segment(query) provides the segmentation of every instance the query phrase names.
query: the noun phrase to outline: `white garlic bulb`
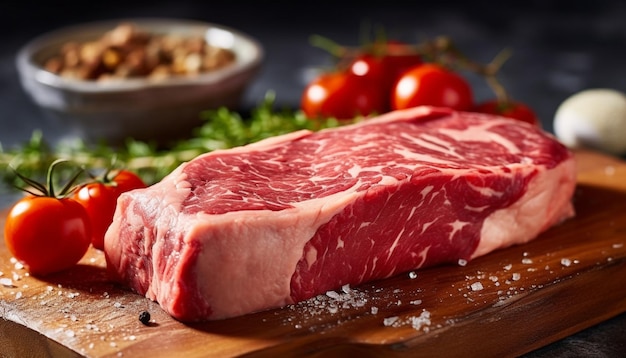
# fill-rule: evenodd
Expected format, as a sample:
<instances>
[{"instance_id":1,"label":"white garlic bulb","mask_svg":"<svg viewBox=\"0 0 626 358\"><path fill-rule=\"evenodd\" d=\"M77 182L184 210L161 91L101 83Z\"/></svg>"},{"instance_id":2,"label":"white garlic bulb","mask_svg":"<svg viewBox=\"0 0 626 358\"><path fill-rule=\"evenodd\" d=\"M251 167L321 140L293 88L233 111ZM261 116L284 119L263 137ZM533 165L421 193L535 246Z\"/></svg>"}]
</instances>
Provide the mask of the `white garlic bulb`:
<instances>
[{"instance_id":1,"label":"white garlic bulb","mask_svg":"<svg viewBox=\"0 0 626 358\"><path fill-rule=\"evenodd\" d=\"M557 109L554 119L554 133L562 143L571 148L591 148L615 155L621 155L626 154L626 95L618 90L598 88L585 90L573 95L565 100Z\"/></svg>"}]
</instances>

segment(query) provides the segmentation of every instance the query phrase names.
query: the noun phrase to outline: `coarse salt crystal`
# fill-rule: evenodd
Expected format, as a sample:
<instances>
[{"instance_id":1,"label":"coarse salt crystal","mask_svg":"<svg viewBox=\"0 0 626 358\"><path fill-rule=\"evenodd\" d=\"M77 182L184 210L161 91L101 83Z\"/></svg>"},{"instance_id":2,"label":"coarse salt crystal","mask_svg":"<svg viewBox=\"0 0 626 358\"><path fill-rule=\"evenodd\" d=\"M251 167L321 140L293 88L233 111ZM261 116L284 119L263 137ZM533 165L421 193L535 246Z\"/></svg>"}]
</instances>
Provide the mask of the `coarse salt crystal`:
<instances>
[{"instance_id":1,"label":"coarse salt crystal","mask_svg":"<svg viewBox=\"0 0 626 358\"><path fill-rule=\"evenodd\" d=\"M513 281L517 281L521 279L521 275L518 273L513 273L512 278Z\"/></svg>"},{"instance_id":2,"label":"coarse salt crystal","mask_svg":"<svg viewBox=\"0 0 626 358\"><path fill-rule=\"evenodd\" d=\"M422 300L418 299L416 300L410 301L410 304L415 305L420 305L422 302Z\"/></svg>"},{"instance_id":3,"label":"coarse salt crystal","mask_svg":"<svg viewBox=\"0 0 626 358\"><path fill-rule=\"evenodd\" d=\"M505 271L506 270L507 271L511 269L512 268L512 264L509 264L503 267Z\"/></svg>"},{"instance_id":4,"label":"coarse salt crystal","mask_svg":"<svg viewBox=\"0 0 626 358\"><path fill-rule=\"evenodd\" d=\"M339 299L340 296L339 293L338 293L334 291L327 291L326 293L326 297L327 296L333 299Z\"/></svg>"},{"instance_id":5,"label":"coarse salt crystal","mask_svg":"<svg viewBox=\"0 0 626 358\"><path fill-rule=\"evenodd\" d=\"M566 266L564 267L569 267L572 263L572 261L570 259L566 258L562 258L561 261L561 265Z\"/></svg>"},{"instance_id":6,"label":"coarse salt crystal","mask_svg":"<svg viewBox=\"0 0 626 358\"><path fill-rule=\"evenodd\" d=\"M0 285L1 285L8 288L15 287L12 280L8 278L0 278Z\"/></svg>"},{"instance_id":7,"label":"coarse salt crystal","mask_svg":"<svg viewBox=\"0 0 626 358\"><path fill-rule=\"evenodd\" d=\"M459 259L458 261L458 265L461 266L466 266L468 262L467 260L463 259Z\"/></svg>"},{"instance_id":8,"label":"coarse salt crystal","mask_svg":"<svg viewBox=\"0 0 626 358\"><path fill-rule=\"evenodd\" d=\"M417 317L412 317L410 318L412 329L418 330L424 326L429 326L431 323L430 316L430 312L426 310L425 310Z\"/></svg>"},{"instance_id":9,"label":"coarse salt crystal","mask_svg":"<svg viewBox=\"0 0 626 358\"><path fill-rule=\"evenodd\" d=\"M384 326L388 326L387 327L391 326L398 321L399 317L398 316L394 316L392 317L388 317L384 318L383 322Z\"/></svg>"},{"instance_id":10,"label":"coarse salt crystal","mask_svg":"<svg viewBox=\"0 0 626 358\"><path fill-rule=\"evenodd\" d=\"M376 315L378 312L378 307L374 306L373 305L370 309L371 314Z\"/></svg>"},{"instance_id":11,"label":"coarse salt crystal","mask_svg":"<svg viewBox=\"0 0 626 358\"><path fill-rule=\"evenodd\" d=\"M484 289L484 288L481 282L474 282L476 283L472 283L471 286L470 285L472 291L479 291Z\"/></svg>"},{"instance_id":12,"label":"coarse salt crystal","mask_svg":"<svg viewBox=\"0 0 626 358\"><path fill-rule=\"evenodd\" d=\"M524 258L523 260L522 258L522 263L525 264L532 264L533 262L533 260L528 258Z\"/></svg>"}]
</instances>

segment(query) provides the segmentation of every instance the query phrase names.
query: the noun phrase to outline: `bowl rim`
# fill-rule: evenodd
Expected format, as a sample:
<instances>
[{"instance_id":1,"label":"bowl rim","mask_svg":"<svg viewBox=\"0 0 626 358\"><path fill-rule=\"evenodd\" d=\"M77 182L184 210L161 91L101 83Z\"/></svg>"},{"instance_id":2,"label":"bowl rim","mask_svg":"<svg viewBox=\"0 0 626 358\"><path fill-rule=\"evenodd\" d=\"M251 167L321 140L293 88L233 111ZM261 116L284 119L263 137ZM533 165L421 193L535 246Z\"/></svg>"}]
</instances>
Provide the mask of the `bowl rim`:
<instances>
[{"instance_id":1,"label":"bowl rim","mask_svg":"<svg viewBox=\"0 0 626 358\"><path fill-rule=\"evenodd\" d=\"M184 85L204 85L218 83L238 74L259 67L264 59L265 53L264 48L258 40L243 32L227 26L210 22L182 18L138 17L94 21L64 26L37 36L31 39L18 50L15 60L18 71L21 75L30 77L37 82L52 87L80 92L122 92L148 88L173 87ZM72 32L102 29L103 33L124 22L132 23L142 27L163 27L167 28L184 27L206 30L213 29L225 31L233 35L236 40L243 42L253 53L247 58L242 60L238 55L235 64L218 70L201 73L190 76L171 76L157 80L145 78L136 78L108 81L94 81L71 79L58 75L46 70L37 64L33 57L41 48L45 47L48 43Z\"/></svg>"}]
</instances>

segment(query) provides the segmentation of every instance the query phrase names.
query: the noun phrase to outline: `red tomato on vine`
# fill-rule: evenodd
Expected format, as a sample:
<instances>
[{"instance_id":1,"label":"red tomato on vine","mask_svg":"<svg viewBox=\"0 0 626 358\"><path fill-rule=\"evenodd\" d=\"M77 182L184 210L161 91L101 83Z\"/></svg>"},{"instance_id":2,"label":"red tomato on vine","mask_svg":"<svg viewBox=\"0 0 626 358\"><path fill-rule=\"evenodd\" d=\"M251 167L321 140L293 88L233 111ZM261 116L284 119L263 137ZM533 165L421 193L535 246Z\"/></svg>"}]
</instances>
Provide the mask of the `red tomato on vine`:
<instances>
[{"instance_id":1,"label":"red tomato on vine","mask_svg":"<svg viewBox=\"0 0 626 358\"><path fill-rule=\"evenodd\" d=\"M146 185L138 175L130 171L122 170L116 173L106 172L100 180L95 180L81 186L74 195L74 199L84 207L90 219L92 227L92 233L91 242L95 249L103 250L105 233L112 222L116 207L118 197L123 193L133 189L146 187Z\"/></svg>"},{"instance_id":2,"label":"red tomato on vine","mask_svg":"<svg viewBox=\"0 0 626 358\"><path fill-rule=\"evenodd\" d=\"M473 92L468 82L460 75L452 71L435 64L428 63L417 66L403 74L395 85L391 95L392 109L403 109L423 105L446 107L461 111L470 110L473 106Z\"/></svg>"},{"instance_id":3,"label":"red tomato on vine","mask_svg":"<svg viewBox=\"0 0 626 358\"><path fill-rule=\"evenodd\" d=\"M388 95L396 81L408 70L422 63L422 59L420 55L411 50L411 46L398 42L392 41L380 44L374 44L371 50L367 50L362 54L356 57L350 64L349 71L355 75L367 78L371 81L379 86L380 90Z\"/></svg>"},{"instance_id":4,"label":"red tomato on vine","mask_svg":"<svg viewBox=\"0 0 626 358\"><path fill-rule=\"evenodd\" d=\"M307 85L301 98L301 109L309 118L328 117L333 117L341 120L352 119L356 117L382 113L386 111L386 95L379 88L375 82L348 72L328 72L321 75Z\"/></svg>"},{"instance_id":5,"label":"red tomato on vine","mask_svg":"<svg viewBox=\"0 0 626 358\"><path fill-rule=\"evenodd\" d=\"M59 160L52 163L48 171L48 181L47 186L36 182L17 173L15 173L34 189L25 189L29 194L17 202L8 213L4 229L4 237L7 248L11 254L27 268L32 275L46 275L65 270L77 264L87 251L91 242L91 224L86 210L77 202L68 196L70 192L70 185L66 185L58 194L53 186L52 176L54 168L63 161ZM74 181L78 175L70 182Z\"/></svg>"}]
</instances>

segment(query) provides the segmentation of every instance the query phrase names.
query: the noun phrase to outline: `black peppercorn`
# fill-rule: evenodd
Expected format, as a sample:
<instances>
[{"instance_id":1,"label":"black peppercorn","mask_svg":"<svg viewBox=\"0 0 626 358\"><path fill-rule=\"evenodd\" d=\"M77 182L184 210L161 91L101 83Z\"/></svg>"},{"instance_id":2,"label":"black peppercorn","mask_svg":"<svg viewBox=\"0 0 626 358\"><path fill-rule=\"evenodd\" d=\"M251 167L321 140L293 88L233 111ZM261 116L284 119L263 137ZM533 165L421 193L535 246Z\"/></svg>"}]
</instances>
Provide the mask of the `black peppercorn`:
<instances>
[{"instance_id":1,"label":"black peppercorn","mask_svg":"<svg viewBox=\"0 0 626 358\"><path fill-rule=\"evenodd\" d=\"M142 311L139 315L139 321L145 325L148 325L150 322L151 317L149 312L147 311Z\"/></svg>"}]
</instances>

